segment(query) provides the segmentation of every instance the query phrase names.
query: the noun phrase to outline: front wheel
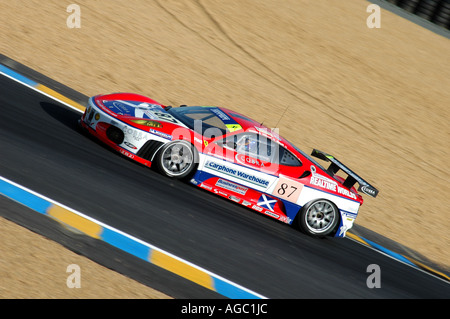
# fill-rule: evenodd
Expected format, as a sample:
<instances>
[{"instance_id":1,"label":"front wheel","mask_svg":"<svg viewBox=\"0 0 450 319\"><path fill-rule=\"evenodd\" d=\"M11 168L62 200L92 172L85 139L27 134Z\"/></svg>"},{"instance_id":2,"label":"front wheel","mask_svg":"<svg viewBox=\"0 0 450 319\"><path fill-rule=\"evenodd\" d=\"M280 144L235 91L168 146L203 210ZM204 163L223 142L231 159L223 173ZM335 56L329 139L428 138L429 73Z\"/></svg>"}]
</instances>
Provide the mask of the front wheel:
<instances>
[{"instance_id":1,"label":"front wheel","mask_svg":"<svg viewBox=\"0 0 450 319\"><path fill-rule=\"evenodd\" d=\"M339 211L335 205L328 200L324 199L320 199L310 202L301 208L299 213L298 220L299 225L302 231L308 234L313 236L324 237L329 235L334 232L338 224L340 216Z\"/></svg>"},{"instance_id":2,"label":"front wheel","mask_svg":"<svg viewBox=\"0 0 450 319\"><path fill-rule=\"evenodd\" d=\"M156 165L159 172L171 178L182 179L191 175L194 171L198 160L197 161L198 156L195 147L191 144L185 141L181 140L170 142L163 146L156 156Z\"/></svg>"}]
</instances>

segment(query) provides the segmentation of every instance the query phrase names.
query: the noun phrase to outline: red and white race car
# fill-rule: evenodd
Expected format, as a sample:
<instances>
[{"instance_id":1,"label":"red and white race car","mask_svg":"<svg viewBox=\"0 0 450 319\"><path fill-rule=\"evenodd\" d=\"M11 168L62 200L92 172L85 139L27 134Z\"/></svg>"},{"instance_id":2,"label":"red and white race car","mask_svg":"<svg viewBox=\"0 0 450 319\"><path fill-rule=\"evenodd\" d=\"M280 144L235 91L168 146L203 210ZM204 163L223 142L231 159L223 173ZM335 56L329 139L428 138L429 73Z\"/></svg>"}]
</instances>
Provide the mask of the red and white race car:
<instances>
[{"instance_id":1,"label":"red and white race car","mask_svg":"<svg viewBox=\"0 0 450 319\"><path fill-rule=\"evenodd\" d=\"M162 174L172 178L185 179L195 185L285 223L296 225L308 235L344 237L352 225L364 200L353 185L359 183L359 191L375 198L379 191L331 155L314 149L311 155L331 164L326 169L317 162L274 131L243 115L228 109L212 106L185 106L175 107L165 106L147 97L129 93L116 93L91 97L87 108L80 121L83 128L118 152L146 166L153 166ZM339 171L345 173L345 179L335 174Z\"/></svg>"}]
</instances>

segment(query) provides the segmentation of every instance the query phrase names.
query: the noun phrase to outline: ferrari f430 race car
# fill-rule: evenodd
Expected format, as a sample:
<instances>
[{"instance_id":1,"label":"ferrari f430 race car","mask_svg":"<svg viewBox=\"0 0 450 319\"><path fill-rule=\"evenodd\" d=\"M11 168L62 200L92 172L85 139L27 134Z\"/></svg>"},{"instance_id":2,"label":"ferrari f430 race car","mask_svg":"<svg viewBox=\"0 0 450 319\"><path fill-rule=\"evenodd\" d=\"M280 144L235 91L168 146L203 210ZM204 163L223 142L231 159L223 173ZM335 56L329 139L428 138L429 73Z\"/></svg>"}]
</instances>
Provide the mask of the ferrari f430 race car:
<instances>
[{"instance_id":1,"label":"ferrari f430 race car","mask_svg":"<svg viewBox=\"0 0 450 319\"><path fill-rule=\"evenodd\" d=\"M246 116L226 108L211 106L188 106L172 107L163 105L145 96L127 93L92 96L80 121L81 126L91 134L118 152L144 165L153 167L167 177L186 180L199 187L290 225L294 224L307 234L321 237L326 236L343 237L352 226L363 200L360 192L375 198L379 191L360 177L334 157L324 152L315 149L308 155L275 132ZM329 163L325 169L314 157ZM343 177L337 175L338 171L345 173ZM357 182L359 189L354 188Z\"/></svg>"}]
</instances>

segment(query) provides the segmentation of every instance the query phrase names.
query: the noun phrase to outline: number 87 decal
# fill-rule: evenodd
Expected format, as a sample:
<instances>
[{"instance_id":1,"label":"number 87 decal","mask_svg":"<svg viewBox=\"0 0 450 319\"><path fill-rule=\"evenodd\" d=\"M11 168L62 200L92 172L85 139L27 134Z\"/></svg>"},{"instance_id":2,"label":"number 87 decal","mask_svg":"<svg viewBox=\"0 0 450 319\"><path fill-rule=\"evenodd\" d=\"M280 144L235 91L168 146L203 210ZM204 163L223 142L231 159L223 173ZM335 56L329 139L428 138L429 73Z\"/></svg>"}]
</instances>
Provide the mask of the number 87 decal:
<instances>
[{"instance_id":1,"label":"number 87 decal","mask_svg":"<svg viewBox=\"0 0 450 319\"><path fill-rule=\"evenodd\" d=\"M280 177L278 182L272 193L272 195L276 196L283 199L293 202L296 202L303 188L304 184L297 182L287 178L281 177Z\"/></svg>"}]
</instances>

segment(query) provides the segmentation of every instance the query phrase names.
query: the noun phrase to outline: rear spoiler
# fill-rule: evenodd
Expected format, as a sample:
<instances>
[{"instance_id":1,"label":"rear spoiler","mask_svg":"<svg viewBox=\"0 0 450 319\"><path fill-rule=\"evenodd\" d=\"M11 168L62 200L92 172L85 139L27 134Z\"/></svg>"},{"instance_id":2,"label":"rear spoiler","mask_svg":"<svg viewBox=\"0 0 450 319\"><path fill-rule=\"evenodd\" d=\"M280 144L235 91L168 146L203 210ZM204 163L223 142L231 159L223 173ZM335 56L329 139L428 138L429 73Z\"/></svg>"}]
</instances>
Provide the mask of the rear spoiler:
<instances>
[{"instance_id":1,"label":"rear spoiler","mask_svg":"<svg viewBox=\"0 0 450 319\"><path fill-rule=\"evenodd\" d=\"M375 198L379 191L374 187L364 180L351 170L339 161L333 156L319 150L313 149L311 155L313 156L331 163L327 171L332 177L340 170L341 170L348 175L343 184L346 187L351 188L356 183L360 184L359 185L358 191L362 191L361 192Z\"/></svg>"}]
</instances>

